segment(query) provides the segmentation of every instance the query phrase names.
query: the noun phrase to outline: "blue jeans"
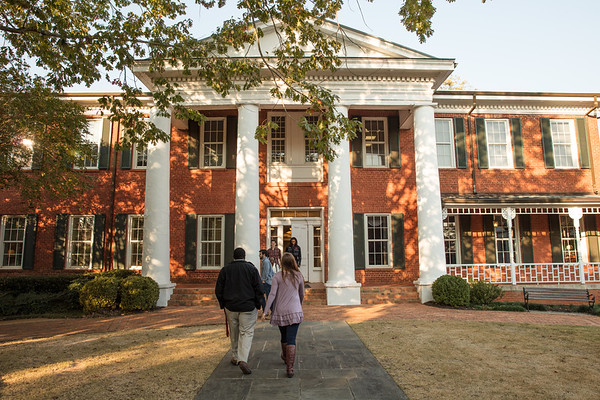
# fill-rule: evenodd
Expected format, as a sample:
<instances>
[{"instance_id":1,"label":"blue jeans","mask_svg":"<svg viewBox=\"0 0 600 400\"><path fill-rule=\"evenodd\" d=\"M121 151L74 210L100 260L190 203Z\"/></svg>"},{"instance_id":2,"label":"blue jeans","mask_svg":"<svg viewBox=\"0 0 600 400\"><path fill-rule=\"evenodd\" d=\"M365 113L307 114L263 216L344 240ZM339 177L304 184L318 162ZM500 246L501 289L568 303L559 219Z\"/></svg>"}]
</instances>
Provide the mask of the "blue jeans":
<instances>
[{"instance_id":1,"label":"blue jeans","mask_svg":"<svg viewBox=\"0 0 600 400\"><path fill-rule=\"evenodd\" d=\"M281 343L285 343L289 345L296 345L296 338L299 327L300 324L291 324L293 325L284 326L280 326L278 327L280 331L281 335Z\"/></svg>"},{"instance_id":2,"label":"blue jeans","mask_svg":"<svg viewBox=\"0 0 600 400\"><path fill-rule=\"evenodd\" d=\"M261 307L264 314L265 310L266 302L270 293L271 287L272 285L266 283L262 283L262 287L264 294L265 292L265 298L264 296L261 303ZM270 307L271 311L273 310L273 306Z\"/></svg>"}]
</instances>

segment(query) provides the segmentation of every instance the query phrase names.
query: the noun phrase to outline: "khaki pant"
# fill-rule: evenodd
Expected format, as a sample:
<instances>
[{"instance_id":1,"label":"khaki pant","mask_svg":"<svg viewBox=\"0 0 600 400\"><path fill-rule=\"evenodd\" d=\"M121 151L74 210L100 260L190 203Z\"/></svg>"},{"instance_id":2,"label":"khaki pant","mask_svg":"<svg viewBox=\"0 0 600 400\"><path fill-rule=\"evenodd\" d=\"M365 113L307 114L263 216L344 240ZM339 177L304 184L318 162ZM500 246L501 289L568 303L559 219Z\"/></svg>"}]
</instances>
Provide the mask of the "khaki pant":
<instances>
[{"instance_id":1,"label":"khaki pant","mask_svg":"<svg viewBox=\"0 0 600 400\"><path fill-rule=\"evenodd\" d=\"M258 309L248 312L237 312L231 311L225 308L229 325L231 346L232 352L232 357L238 361L242 361L247 362L252 343L254 332L254 330L257 320Z\"/></svg>"}]
</instances>

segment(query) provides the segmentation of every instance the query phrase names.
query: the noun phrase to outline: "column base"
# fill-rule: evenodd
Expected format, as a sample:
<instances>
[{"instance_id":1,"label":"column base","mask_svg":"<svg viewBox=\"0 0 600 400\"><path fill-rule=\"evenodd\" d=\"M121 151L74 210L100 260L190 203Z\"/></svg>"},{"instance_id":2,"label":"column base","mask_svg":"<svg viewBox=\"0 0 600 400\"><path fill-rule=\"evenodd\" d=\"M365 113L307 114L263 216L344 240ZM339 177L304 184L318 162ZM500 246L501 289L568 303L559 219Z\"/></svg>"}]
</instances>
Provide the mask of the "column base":
<instances>
[{"instance_id":1,"label":"column base","mask_svg":"<svg viewBox=\"0 0 600 400\"><path fill-rule=\"evenodd\" d=\"M361 295L360 290L361 284L356 282L352 283L325 283L327 298L327 305L361 305Z\"/></svg>"},{"instance_id":2,"label":"column base","mask_svg":"<svg viewBox=\"0 0 600 400\"><path fill-rule=\"evenodd\" d=\"M432 301L434 301L432 293L432 283L428 283L416 281L414 281L417 290L422 304Z\"/></svg>"},{"instance_id":3,"label":"column base","mask_svg":"<svg viewBox=\"0 0 600 400\"><path fill-rule=\"evenodd\" d=\"M168 306L168 301L169 301L174 289L176 285L175 283L168 282L170 283L160 284L159 285L159 298L157 302L157 307L164 307Z\"/></svg>"}]
</instances>

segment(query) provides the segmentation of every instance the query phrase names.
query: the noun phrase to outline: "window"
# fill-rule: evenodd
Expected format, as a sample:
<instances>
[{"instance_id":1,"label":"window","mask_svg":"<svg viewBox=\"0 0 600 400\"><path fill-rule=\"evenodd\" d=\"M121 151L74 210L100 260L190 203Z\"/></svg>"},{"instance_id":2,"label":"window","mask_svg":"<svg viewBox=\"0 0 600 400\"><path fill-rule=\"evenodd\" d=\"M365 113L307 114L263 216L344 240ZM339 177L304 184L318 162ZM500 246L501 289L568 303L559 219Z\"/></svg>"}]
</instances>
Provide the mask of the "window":
<instances>
[{"instance_id":1,"label":"window","mask_svg":"<svg viewBox=\"0 0 600 400\"><path fill-rule=\"evenodd\" d=\"M138 169L144 169L147 167L147 163L148 151L147 146L137 143L133 148L133 168Z\"/></svg>"},{"instance_id":2,"label":"window","mask_svg":"<svg viewBox=\"0 0 600 400\"><path fill-rule=\"evenodd\" d=\"M448 216L443 222L444 243L446 263L447 265L456 264L458 263L458 248L459 250L458 241L457 224L458 216Z\"/></svg>"},{"instance_id":3,"label":"window","mask_svg":"<svg viewBox=\"0 0 600 400\"><path fill-rule=\"evenodd\" d=\"M2 267L7 268L22 268L24 245L25 236L26 218L25 216L10 216L6 215L2 217L1 245L2 243Z\"/></svg>"},{"instance_id":4,"label":"window","mask_svg":"<svg viewBox=\"0 0 600 400\"><path fill-rule=\"evenodd\" d=\"M513 168L513 161L511 139L508 120L497 120L485 119L486 128L489 164L490 168Z\"/></svg>"},{"instance_id":5,"label":"window","mask_svg":"<svg viewBox=\"0 0 600 400\"><path fill-rule=\"evenodd\" d=\"M563 261L567 263L578 263L578 245L576 237L576 233L573 221L569 216L565 215L560 215L560 223L561 241L563 257Z\"/></svg>"},{"instance_id":6,"label":"window","mask_svg":"<svg viewBox=\"0 0 600 400\"><path fill-rule=\"evenodd\" d=\"M32 169L33 163L33 141L30 139L22 139L19 143L13 150L13 156L16 162L20 165L22 169Z\"/></svg>"},{"instance_id":7,"label":"window","mask_svg":"<svg viewBox=\"0 0 600 400\"><path fill-rule=\"evenodd\" d=\"M366 237L367 241L367 267L386 267L390 266L389 251L391 247L390 240L391 236L390 231L390 223L388 215L366 215L366 223L367 233Z\"/></svg>"},{"instance_id":8,"label":"window","mask_svg":"<svg viewBox=\"0 0 600 400\"><path fill-rule=\"evenodd\" d=\"M364 152L365 156L364 163L364 167L385 167L387 164L387 118L363 118L364 142Z\"/></svg>"},{"instance_id":9,"label":"window","mask_svg":"<svg viewBox=\"0 0 600 400\"><path fill-rule=\"evenodd\" d=\"M89 215L87 216L70 216L69 221L68 255L67 268L80 269L92 269L92 263L93 234L94 228L94 216Z\"/></svg>"},{"instance_id":10,"label":"window","mask_svg":"<svg viewBox=\"0 0 600 400\"><path fill-rule=\"evenodd\" d=\"M226 125L225 118L209 118L204 122L201 135L202 141L202 166L208 168L215 168L224 167L225 153L224 155Z\"/></svg>"},{"instance_id":11,"label":"window","mask_svg":"<svg viewBox=\"0 0 600 400\"><path fill-rule=\"evenodd\" d=\"M89 133L86 137L87 146L89 147L90 151L90 155L88 155L84 158L83 165L85 168L94 169L98 168L99 154L100 150L100 146L102 138L103 124L103 119L90 119L88 122L88 127Z\"/></svg>"},{"instance_id":12,"label":"window","mask_svg":"<svg viewBox=\"0 0 600 400\"><path fill-rule=\"evenodd\" d=\"M286 163L286 153L285 149L286 139L286 131L285 116L272 116L270 120L278 126L271 130L271 162L275 162Z\"/></svg>"},{"instance_id":13,"label":"window","mask_svg":"<svg viewBox=\"0 0 600 400\"><path fill-rule=\"evenodd\" d=\"M500 215L494 215L493 222L495 236L496 252L496 261L500 264L511 264L509 241L508 222ZM518 233L516 228L517 224L517 219L514 219L512 227L514 258L516 262L520 262L520 256L519 247L517 244Z\"/></svg>"},{"instance_id":14,"label":"window","mask_svg":"<svg viewBox=\"0 0 600 400\"><path fill-rule=\"evenodd\" d=\"M198 259L200 268L220 268L223 266L224 221L224 216L199 216L198 219L199 238L198 242L199 244L198 248L199 254Z\"/></svg>"},{"instance_id":15,"label":"window","mask_svg":"<svg viewBox=\"0 0 600 400\"><path fill-rule=\"evenodd\" d=\"M311 145L309 138L305 136L305 162L319 162L319 154L315 146ZM318 121L318 116L306 116L307 122L311 124L316 124Z\"/></svg>"},{"instance_id":16,"label":"window","mask_svg":"<svg viewBox=\"0 0 600 400\"><path fill-rule=\"evenodd\" d=\"M577 151L575 135L574 120L550 120L550 126L551 132L555 166L557 168L574 168L578 167Z\"/></svg>"},{"instance_id":17,"label":"window","mask_svg":"<svg viewBox=\"0 0 600 400\"><path fill-rule=\"evenodd\" d=\"M143 253L143 239L144 217L141 215L129 215L128 228L128 240L127 267L131 269L142 269Z\"/></svg>"},{"instance_id":18,"label":"window","mask_svg":"<svg viewBox=\"0 0 600 400\"><path fill-rule=\"evenodd\" d=\"M454 136L452 119L436 119L435 122L436 142L438 165L439 168L453 168L456 166L455 161Z\"/></svg>"}]
</instances>

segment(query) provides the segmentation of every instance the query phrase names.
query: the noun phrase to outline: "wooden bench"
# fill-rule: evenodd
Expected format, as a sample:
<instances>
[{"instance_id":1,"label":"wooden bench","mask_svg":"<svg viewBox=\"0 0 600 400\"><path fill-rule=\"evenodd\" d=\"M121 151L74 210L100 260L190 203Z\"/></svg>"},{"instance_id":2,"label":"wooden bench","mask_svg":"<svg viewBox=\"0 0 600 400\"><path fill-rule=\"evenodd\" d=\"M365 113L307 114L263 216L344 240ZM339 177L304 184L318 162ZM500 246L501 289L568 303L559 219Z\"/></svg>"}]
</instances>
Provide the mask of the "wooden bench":
<instances>
[{"instance_id":1,"label":"wooden bench","mask_svg":"<svg viewBox=\"0 0 600 400\"><path fill-rule=\"evenodd\" d=\"M588 289L578 289L556 288L538 288L524 287L523 290L524 301L527 309L529 312L529 300L541 300L564 301L574 301L587 302L591 311L595 303L595 294L590 294Z\"/></svg>"}]
</instances>

